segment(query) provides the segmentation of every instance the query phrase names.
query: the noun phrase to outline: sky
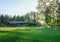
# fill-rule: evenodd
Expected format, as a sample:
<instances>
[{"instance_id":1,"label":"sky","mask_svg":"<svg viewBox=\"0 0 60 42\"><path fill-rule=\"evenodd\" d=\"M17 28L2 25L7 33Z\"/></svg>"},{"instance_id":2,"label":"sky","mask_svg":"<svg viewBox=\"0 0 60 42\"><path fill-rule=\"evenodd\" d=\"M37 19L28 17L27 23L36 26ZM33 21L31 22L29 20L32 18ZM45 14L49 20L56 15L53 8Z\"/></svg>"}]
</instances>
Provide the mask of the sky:
<instances>
[{"instance_id":1,"label":"sky","mask_svg":"<svg viewBox=\"0 0 60 42\"><path fill-rule=\"evenodd\" d=\"M5 14L10 15L21 15L19 16L24 15L28 12L32 11L36 11L37 0L0 0L0 14L2 14L7 15Z\"/></svg>"}]
</instances>

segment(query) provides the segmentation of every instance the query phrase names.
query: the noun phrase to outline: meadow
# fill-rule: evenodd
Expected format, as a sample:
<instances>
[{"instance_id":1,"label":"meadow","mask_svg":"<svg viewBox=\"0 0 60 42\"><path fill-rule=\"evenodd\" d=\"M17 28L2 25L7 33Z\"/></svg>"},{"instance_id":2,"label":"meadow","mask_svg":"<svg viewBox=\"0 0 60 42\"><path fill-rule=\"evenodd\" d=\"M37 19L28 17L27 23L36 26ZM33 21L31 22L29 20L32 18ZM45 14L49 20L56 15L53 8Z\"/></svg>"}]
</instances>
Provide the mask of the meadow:
<instances>
[{"instance_id":1,"label":"meadow","mask_svg":"<svg viewBox=\"0 0 60 42\"><path fill-rule=\"evenodd\" d=\"M37 27L0 27L0 42L60 42L60 28L49 28Z\"/></svg>"}]
</instances>

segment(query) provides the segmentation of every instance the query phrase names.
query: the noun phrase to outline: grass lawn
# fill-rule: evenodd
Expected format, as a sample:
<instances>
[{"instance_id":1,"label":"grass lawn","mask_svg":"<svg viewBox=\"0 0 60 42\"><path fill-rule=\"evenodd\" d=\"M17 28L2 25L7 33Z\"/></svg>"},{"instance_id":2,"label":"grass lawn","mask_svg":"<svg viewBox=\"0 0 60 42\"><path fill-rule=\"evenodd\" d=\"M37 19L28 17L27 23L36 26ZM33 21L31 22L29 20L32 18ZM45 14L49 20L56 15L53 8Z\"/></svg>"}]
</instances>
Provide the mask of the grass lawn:
<instances>
[{"instance_id":1,"label":"grass lawn","mask_svg":"<svg viewBox=\"0 0 60 42\"><path fill-rule=\"evenodd\" d=\"M0 27L0 42L60 42L60 28L48 28L36 27Z\"/></svg>"}]
</instances>

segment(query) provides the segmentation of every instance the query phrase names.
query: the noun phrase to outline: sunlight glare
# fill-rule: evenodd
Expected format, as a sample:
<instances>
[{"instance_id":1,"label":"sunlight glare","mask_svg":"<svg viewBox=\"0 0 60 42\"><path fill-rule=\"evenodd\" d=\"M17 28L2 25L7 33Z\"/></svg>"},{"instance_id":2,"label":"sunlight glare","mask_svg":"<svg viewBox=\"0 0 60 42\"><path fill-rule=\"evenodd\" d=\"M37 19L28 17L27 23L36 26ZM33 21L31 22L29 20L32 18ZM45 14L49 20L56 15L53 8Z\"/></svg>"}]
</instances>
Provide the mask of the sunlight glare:
<instances>
[{"instance_id":1,"label":"sunlight glare","mask_svg":"<svg viewBox=\"0 0 60 42\"><path fill-rule=\"evenodd\" d=\"M48 7L50 3L48 2L46 2L46 4Z\"/></svg>"},{"instance_id":2,"label":"sunlight glare","mask_svg":"<svg viewBox=\"0 0 60 42\"><path fill-rule=\"evenodd\" d=\"M51 0L49 1L54 1L52 0Z\"/></svg>"}]
</instances>

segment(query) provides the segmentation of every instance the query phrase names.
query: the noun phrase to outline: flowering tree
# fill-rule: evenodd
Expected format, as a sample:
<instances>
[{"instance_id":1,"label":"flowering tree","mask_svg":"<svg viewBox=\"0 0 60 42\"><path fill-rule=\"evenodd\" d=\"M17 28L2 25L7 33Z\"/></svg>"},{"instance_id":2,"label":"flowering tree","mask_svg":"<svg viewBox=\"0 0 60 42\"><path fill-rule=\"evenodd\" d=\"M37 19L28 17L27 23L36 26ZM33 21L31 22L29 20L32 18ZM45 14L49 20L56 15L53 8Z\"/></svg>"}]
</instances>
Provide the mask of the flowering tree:
<instances>
[{"instance_id":1,"label":"flowering tree","mask_svg":"<svg viewBox=\"0 0 60 42\"><path fill-rule=\"evenodd\" d=\"M45 21L47 25L48 24L48 25L52 25L55 26L57 24L57 9L59 12L58 7L59 5L57 4L59 2L60 3L59 0L38 0L38 6L37 6L37 10L38 10L38 16L40 16L40 19L41 19L41 16L42 16L42 18L44 18ZM43 16L42 15L43 15ZM44 17L45 17L45 18Z\"/></svg>"}]
</instances>

